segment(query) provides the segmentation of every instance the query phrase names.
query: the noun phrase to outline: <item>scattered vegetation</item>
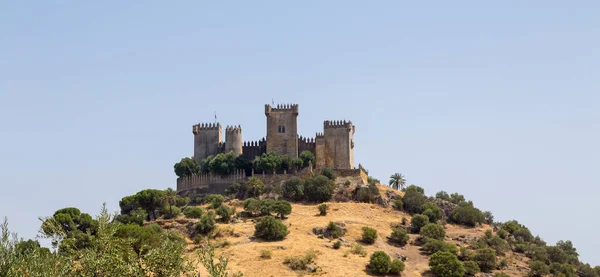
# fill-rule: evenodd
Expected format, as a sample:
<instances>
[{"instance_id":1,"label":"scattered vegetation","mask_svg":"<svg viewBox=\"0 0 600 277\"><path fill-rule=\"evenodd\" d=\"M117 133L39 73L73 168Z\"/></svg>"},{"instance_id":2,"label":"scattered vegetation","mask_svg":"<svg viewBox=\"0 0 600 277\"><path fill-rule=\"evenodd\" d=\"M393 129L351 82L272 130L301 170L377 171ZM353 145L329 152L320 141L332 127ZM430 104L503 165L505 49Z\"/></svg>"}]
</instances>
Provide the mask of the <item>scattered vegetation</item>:
<instances>
[{"instance_id":1,"label":"scattered vegetation","mask_svg":"<svg viewBox=\"0 0 600 277\"><path fill-rule=\"evenodd\" d=\"M272 255L272 251L266 249L262 249L260 253L260 257L264 259L271 259Z\"/></svg>"},{"instance_id":2,"label":"scattered vegetation","mask_svg":"<svg viewBox=\"0 0 600 277\"><path fill-rule=\"evenodd\" d=\"M329 206L326 204L320 204L318 207L320 217L321 216L326 216L327 214L327 210L328 212Z\"/></svg>"},{"instance_id":3,"label":"scattered vegetation","mask_svg":"<svg viewBox=\"0 0 600 277\"><path fill-rule=\"evenodd\" d=\"M362 241L365 243L369 244L373 244L377 238L378 237L377 232L375 229L371 228L365 226L365 227L362 228L363 231L362 236Z\"/></svg>"},{"instance_id":4,"label":"scattered vegetation","mask_svg":"<svg viewBox=\"0 0 600 277\"><path fill-rule=\"evenodd\" d=\"M279 220L274 217L270 216L265 216L260 219L260 221L255 224L255 231L254 235L255 237L270 241L279 240L283 239L287 236L289 232L286 225Z\"/></svg>"},{"instance_id":5,"label":"scattered vegetation","mask_svg":"<svg viewBox=\"0 0 600 277\"><path fill-rule=\"evenodd\" d=\"M295 270L305 270L307 269L309 264L313 263L315 258L316 258L317 253L316 251L311 249L312 250L307 251L303 256L290 256L285 258L284 260L284 264L287 264L290 269Z\"/></svg>"}]
</instances>

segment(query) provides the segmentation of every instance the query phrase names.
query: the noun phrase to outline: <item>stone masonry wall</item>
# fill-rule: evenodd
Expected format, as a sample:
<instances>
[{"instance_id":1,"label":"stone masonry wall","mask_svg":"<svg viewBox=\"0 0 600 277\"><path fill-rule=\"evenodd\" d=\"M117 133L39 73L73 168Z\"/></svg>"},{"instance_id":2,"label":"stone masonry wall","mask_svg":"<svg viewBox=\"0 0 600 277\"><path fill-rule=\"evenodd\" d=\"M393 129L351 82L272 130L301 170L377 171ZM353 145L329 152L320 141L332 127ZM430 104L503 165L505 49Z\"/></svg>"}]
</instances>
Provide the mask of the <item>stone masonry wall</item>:
<instances>
[{"instance_id":1,"label":"stone masonry wall","mask_svg":"<svg viewBox=\"0 0 600 277\"><path fill-rule=\"evenodd\" d=\"M199 162L203 159L211 155L215 155L223 151L220 148L223 142L222 137L221 125L218 123L204 123L202 124L197 124L193 126L194 142L194 159Z\"/></svg>"},{"instance_id":2,"label":"stone masonry wall","mask_svg":"<svg viewBox=\"0 0 600 277\"><path fill-rule=\"evenodd\" d=\"M298 105L279 105L274 108L269 105L265 105L265 114L267 118L267 152L274 152L280 155L286 155L292 158L298 157L298 136L297 127Z\"/></svg>"},{"instance_id":3,"label":"stone masonry wall","mask_svg":"<svg viewBox=\"0 0 600 277\"><path fill-rule=\"evenodd\" d=\"M325 151L325 163L326 167L341 169L354 169L353 158L353 139L354 127L351 122L341 121L325 121L324 124Z\"/></svg>"}]
</instances>

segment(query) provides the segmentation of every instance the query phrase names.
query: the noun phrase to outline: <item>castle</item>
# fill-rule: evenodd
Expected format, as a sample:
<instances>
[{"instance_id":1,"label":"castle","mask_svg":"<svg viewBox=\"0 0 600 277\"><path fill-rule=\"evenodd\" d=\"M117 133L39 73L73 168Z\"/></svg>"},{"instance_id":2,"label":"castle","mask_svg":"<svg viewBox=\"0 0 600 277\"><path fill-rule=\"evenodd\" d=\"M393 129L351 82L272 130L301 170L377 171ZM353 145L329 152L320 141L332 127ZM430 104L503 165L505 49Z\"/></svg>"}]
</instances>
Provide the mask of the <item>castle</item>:
<instances>
[{"instance_id":1,"label":"castle","mask_svg":"<svg viewBox=\"0 0 600 277\"><path fill-rule=\"evenodd\" d=\"M286 104L274 106L265 105L265 112L267 124L266 138L256 141L242 141L242 126L226 126L225 131L225 141L223 141L221 123L204 123L193 125L192 131L194 135L194 159L199 162L209 156L233 151L237 156L241 155L248 160L253 161L255 157L267 152L273 152L280 155L285 155L291 158L296 158L305 150L311 151L315 155L316 161L314 168L354 169L354 145L353 136L355 128L351 121L324 121L323 132L319 133L313 138L309 138L298 136L297 120L299 109L297 104Z\"/></svg>"}]
</instances>

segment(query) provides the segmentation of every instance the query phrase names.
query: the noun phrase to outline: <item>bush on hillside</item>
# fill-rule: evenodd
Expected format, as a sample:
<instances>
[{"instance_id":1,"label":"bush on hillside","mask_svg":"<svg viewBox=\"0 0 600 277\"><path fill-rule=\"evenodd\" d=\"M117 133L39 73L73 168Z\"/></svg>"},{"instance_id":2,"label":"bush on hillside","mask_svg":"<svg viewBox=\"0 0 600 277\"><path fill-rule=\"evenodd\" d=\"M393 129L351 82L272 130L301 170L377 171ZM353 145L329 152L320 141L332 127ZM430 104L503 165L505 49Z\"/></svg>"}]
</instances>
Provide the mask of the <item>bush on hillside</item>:
<instances>
[{"instance_id":1,"label":"bush on hillside","mask_svg":"<svg viewBox=\"0 0 600 277\"><path fill-rule=\"evenodd\" d=\"M484 221L485 223L490 225L494 223L494 218L493 214L489 211L486 211L483 213L484 217Z\"/></svg>"},{"instance_id":2,"label":"bush on hillside","mask_svg":"<svg viewBox=\"0 0 600 277\"><path fill-rule=\"evenodd\" d=\"M371 228L365 226L365 227L362 228L363 231L362 236L362 241L368 244L373 244L377 238L378 237L377 232L375 229Z\"/></svg>"},{"instance_id":3,"label":"bush on hillside","mask_svg":"<svg viewBox=\"0 0 600 277\"><path fill-rule=\"evenodd\" d=\"M235 213L235 207L227 208L229 207L223 206L219 206L215 211L216 215L218 215L219 216L221 221L227 223L231 220L231 218Z\"/></svg>"},{"instance_id":4,"label":"bush on hillside","mask_svg":"<svg viewBox=\"0 0 600 277\"><path fill-rule=\"evenodd\" d=\"M333 181L322 175L319 175L312 177L305 180L305 184L304 193L307 200L313 202L318 202L317 203L329 201L331 199L333 190Z\"/></svg>"},{"instance_id":5,"label":"bush on hillside","mask_svg":"<svg viewBox=\"0 0 600 277\"><path fill-rule=\"evenodd\" d=\"M546 275L550 273L549 267L544 263L540 261L534 261L530 263L530 270L528 274L529 277L541 277Z\"/></svg>"},{"instance_id":6,"label":"bush on hillside","mask_svg":"<svg viewBox=\"0 0 600 277\"><path fill-rule=\"evenodd\" d=\"M391 264L390 269L388 272L390 274L396 275L400 275L404 270L405 268L405 264L401 261L398 259L394 259Z\"/></svg>"},{"instance_id":7,"label":"bush on hillside","mask_svg":"<svg viewBox=\"0 0 600 277\"><path fill-rule=\"evenodd\" d=\"M390 257L384 252L382 251L375 251L370 257L369 267L370 271L371 271L376 274L385 274L389 272L392 264Z\"/></svg>"},{"instance_id":8,"label":"bush on hillside","mask_svg":"<svg viewBox=\"0 0 600 277\"><path fill-rule=\"evenodd\" d=\"M200 218L204 212L202 208L194 206L188 206L183 210L183 214L188 218Z\"/></svg>"},{"instance_id":9,"label":"bush on hillside","mask_svg":"<svg viewBox=\"0 0 600 277\"><path fill-rule=\"evenodd\" d=\"M402 198L398 197L400 198L398 198L394 200L394 204L393 205L396 210L402 211L404 208L404 204L402 200Z\"/></svg>"},{"instance_id":10,"label":"bush on hillside","mask_svg":"<svg viewBox=\"0 0 600 277\"><path fill-rule=\"evenodd\" d=\"M437 192L435 196L435 198L440 199L447 201L450 201L450 196L447 192L442 190L442 191Z\"/></svg>"},{"instance_id":11,"label":"bush on hillside","mask_svg":"<svg viewBox=\"0 0 600 277\"><path fill-rule=\"evenodd\" d=\"M462 195L458 193L454 193L450 195L450 202L451 202L458 205L459 204L465 202L465 197Z\"/></svg>"},{"instance_id":12,"label":"bush on hillside","mask_svg":"<svg viewBox=\"0 0 600 277\"><path fill-rule=\"evenodd\" d=\"M326 204L321 204L318 206L319 214L320 216L324 216L327 215L327 211L329 208L330 207Z\"/></svg>"},{"instance_id":13,"label":"bush on hillside","mask_svg":"<svg viewBox=\"0 0 600 277\"><path fill-rule=\"evenodd\" d=\"M291 214L292 208L291 204L287 201L283 200L277 200L272 207L272 211L278 215L281 219L284 219L286 215L287 215Z\"/></svg>"},{"instance_id":14,"label":"bush on hillside","mask_svg":"<svg viewBox=\"0 0 600 277\"><path fill-rule=\"evenodd\" d=\"M443 240L446 234L444 229L441 225L430 223L421 228L419 233L420 235L420 239L430 238L444 241Z\"/></svg>"},{"instance_id":15,"label":"bush on hillside","mask_svg":"<svg viewBox=\"0 0 600 277\"><path fill-rule=\"evenodd\" d=\"M422 205L426 202L426 198L424 194L419 190L413 186L409 186L406 190L405 194L403 198L404 210L412 214L422 213Z\"/></svg>"},{"instance_id":16,"label":"bush on hillside","mask_svg":"<svg viewBox=\"0 0 600 277\"><path fill-rule=\"evenodd\" d=\"M265 184L259 179L256 177L249 177L248 180L245 185L246 189L244 198L256 198L260 196L265 188Z\"/></svg>"},{"instance_id":17,"label":"bush on hillside","mask_svg":"<svg viewBox=\"0 0 600 277\"><path fill-rule=\"evenodd\" d=\"M274 217L270 216L264 216L260 221L255 224L255 231L254 235L255 237L270 241L279 240L283 239L287 236L289 232L286 225Z\"/></svg>"},{"instance_id":18,"label":"bush on hillside","mask_svg":"<svg viewBox=\"0 0 600 277\"><path fill-rule=\"evenodd\" d=\"M340 238L338 237L342 236L343 232L340 226L331 221L328 223L327 230L329 234L329 237L334 238ZM328 236L326 235L325 235L326 237Z\"/></svg>"},{"instance_id":19,"label":"bush on hillside","mask_svg":"<svg viewBox=\"0 0 600 277\"><path fill-rule=\"evenodd\" d=\"M421 250L426 254L431 255L438 252L442 251L445 252L449 252L455 255L456 255L458 251L456 245L439 240L433 239L425 239L424 243L421 247Z\"/></svg>"},{"instance_id":20,"label":"bush on hillside","mask_svg":"<svg viewBox=\"0 0 600 277\"><path fill-rule=\"evenodd\" d=\"M175 206L171 206L169 207L165 207L161 208L160 213L163 217L165 219L171 219L176 218L180 213L181 215L181 210L179 207Z\"/></svg>"},{"instance_id":21,"label":"bush on hillside","mask_svg":"<svg viewBox=\"0 0 600 277\"><path fill-rule=\"evenodd\" d=\"M337 249L341 248L342 242L338 240L339 241L336 241L333 245L333 249Z\"/></svg>"},{"instance_id":22,"label":"bush on hillside","mask_svg":"<svg viewBox=\"0 0 600 277\"><path fill-rule=\"evenodd\" d=\"M211 208L215 209L221 206L224 201L224 197L222 195L218 194L210 194L206 196L205 201L209 203Z\"/></svg>"},{"instance_id":23,"label":"bush on hillside","mask_svg":"<svg viewBox=\"0 0 600 277\"><path fill-rule=\"evenodd\" d=\"M428 216L429 220L431 223L435 223L439 220L443 218L443 212L435 203L429 202L427 202L422 205L421 210L423 211L422 214Z\"/></svg>"},{"instance_id":24,"label":"bush on hillside","mask_svg":"<svg viewBox=\"0 0 600 277\"><path fill-rule=\"evenodd\" d=\"M481 271L478 265L475 261L465 261L463 263L465 270L465 276L474 276Z\"/></svg>"},{"instance_id":25,"label":"bush on hillside","mask_svg":"<svg viewBox=\"0 0 600 277\"><path fill-rule=\"evenodd\" d=\"M422 227L428 224L429 223L429 219L427 216L419 214L417 214L413 216L411 220L411 232L414 233L419 233Z\"/></svg>"},{"instance_id":26,"label":"bush on hillside","mask_svg":"<svg viewBox=\"0 0 600 277\"><path fill-rule=\"evenodd\" d=\"M484 222L484 216L482 212L478 209L469 204L465 204L459 206L452 210L449 216L449 221L456 224L464 225L470 227L474 227Z\"/></svg>"},{"instance_id":27,"label":"bush on hillside","mask_svg":"<svg viewBox=\"0 0 600 277\"><path fill-rule=\"evenodd\" d=\"M432 255L429 261L430 270L438 277L462 277L465 273L465 269L463 265L454 254L445 251L441 251L436 253Z\"/></svg>"},{"instance_id":28,"label":"bush on hillside","mask_svg":"<svg viewBox=\"0 0 600 277\"><path fill-rule=\"evenodd\" d=\"M206 235L210 234L214 230L216 226L215 224L215 220L213 215L209 213L201 216L199 221L195 224L195 229L199 234Z\"/></svg>"},{"instance_id":29,"label":"bush on hillside","mask_svg":"<svg viewBox=\"0 0 600 277\"><path fill-rule=\"evenodd\" d=\"M489 247L495 250L497 254L503 256L506 252L510 250L510 247L508 243L503 239L497 236L493 237L486 242L489 246Z\"/></svg>"},{"instance_id":30,"label":"bush on hillside","mask_svg":"<svg viewBox=\"0 0 600 277\"><path fill-rule=\"evenodd\" d=\"M321 175L322 175L333 181L336 179L336 175L334 170L330 168L323 168L321 171Z\"/></svg>"},{"instance_id":31,"label":"bush on hillside","mask_svg":"<svg viewBox=\"0 0 600 277\"><path fill-rule=\"evenodd\" d=\"M490 248L484 248L482 249L478 249L474 257L474 261L476 261L483 272L489 272L494 269L495 269L497 264L496 253L494 249Z\"/></svg>"},{"instance_id":32,"label":"bush on hillside","mask_svg":"<svg viewBox=\"0 0 600 277\"><path fill-rule=\"evenodd\" d=\"M390 238L392 241L397 243L403 246L404 245L408 242L410 238L406 229L402 228L394 228L391 234Z\"/></svg>"},{"instance_id":33,"label":"bush on hillside","mask_svg":"<svg viewBox=\"0 0 600 277\"><path fill-rule=\"evenodd\" d=\"M257 214L260 210L261 201L253 198L249 198L244 201L244 210L252 215L253 215Z\"/></svg>"},{"instance_id":34,"label":"bush on hillside","mask_svg":"<svg viewBox=\"0 0 600 277\"><path fill-rule=\"evenodd\" d=\"M282 193L282 197L289 200L298 201L302 200L304 196L304 181L299 178L295 177L288 180L283 184Z\"/></svg>"}]
</instances>

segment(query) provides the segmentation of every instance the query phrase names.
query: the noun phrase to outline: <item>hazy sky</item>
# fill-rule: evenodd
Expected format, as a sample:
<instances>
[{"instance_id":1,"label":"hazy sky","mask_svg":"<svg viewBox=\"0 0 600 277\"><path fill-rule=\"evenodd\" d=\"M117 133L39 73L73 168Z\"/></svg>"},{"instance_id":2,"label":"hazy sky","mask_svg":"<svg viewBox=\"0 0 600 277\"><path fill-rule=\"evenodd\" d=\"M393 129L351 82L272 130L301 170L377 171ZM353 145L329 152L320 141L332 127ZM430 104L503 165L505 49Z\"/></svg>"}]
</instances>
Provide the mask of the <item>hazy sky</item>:
<instances>
[{"instance_id":1,"label":"hazy sky","mask_svg":"<svg viewBox=\"0 0 600 277\"><path fill-rule=\"evenodd\" d=\"M346 1L243 1L224 3L193 1L0 1L0 182L1 186L0 216L8 216L10 228L26 238L34 237L39 227L38 216L48 216L61 207L72 206L96 215L105 201L111 211L117 211L119 198L146 188L175 187L174 162L193 153L192 123L214 120L215 111L222 125L241 124L245 141L265 137L264 103L299 103L299 135L312 136L322 130L322 120L350 119L355 125L355 160L384 182L395 171L405 174L409 183L420 185L431 195L440 190L461 192L483 210L491 210L499 221L516 219L548 242L572 239L584 262L599 265L598 215L600 136L600 1L469 1L412 2L398 1Z\"/></svg>"}]
</instances>

